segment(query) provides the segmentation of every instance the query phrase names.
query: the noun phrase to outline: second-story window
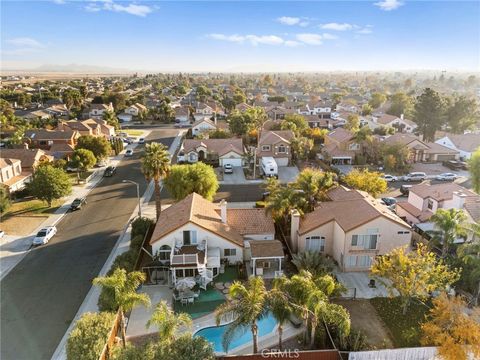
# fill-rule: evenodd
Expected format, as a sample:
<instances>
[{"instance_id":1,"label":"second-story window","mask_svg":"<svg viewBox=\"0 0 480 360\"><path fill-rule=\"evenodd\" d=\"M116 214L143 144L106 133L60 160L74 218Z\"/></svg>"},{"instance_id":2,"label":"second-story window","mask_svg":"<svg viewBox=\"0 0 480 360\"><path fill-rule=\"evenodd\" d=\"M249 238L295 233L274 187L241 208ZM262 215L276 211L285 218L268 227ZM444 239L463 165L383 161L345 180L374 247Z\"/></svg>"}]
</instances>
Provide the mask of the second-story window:
<instances>
[{"instance_id":1,"label":"second-story window","mask_svg":"<svg viewBox=\"0 0 480 360\"><path fill-rule=\"evenodd\" d=\"M286 153L286 149L285 145L279 145L278 149L278 153Z\"/></svg>"},{"instance_id":2,"label":"second-story window","mask_svg":"<svg viewBox=\"0 0 480 360\"><path fill-rule=\"evenodd\" d=\"M183 245L190 245L197 244L197 232L194 230L185 230L187 231L183 231Z\"/></svg>"},{"instance_id":3,"label":"second-story window","mask_svg":"<svg viewBox=\"0 0 480 360\"><path fill-rule=\"evenodd\" d=\"M431 210L433 209L433 200L429 199L428 198L427 207L430 211Z\"/></svg>"},{"instance_id":4,"label":"second-story window","mask_svg":"<svg viewBox=\"0 0 480 360\"><path fill-rule=\"evenodd\" d=\"M270 145L263 145L262 147L262 151L270 151L271 147L270 149Z\"/></svg>"},{"instance_id":5,"label":"second-story window","mask_svg":"<svg viewBox=\"0 0 480 360\"><path fill-rule=\"evenodd\" d=\"M352 235L352 239L351 243L352 247L357 247L362 248L368 250L373 250L377 248L377 244L378 234L373 234L369 235Z\"/></svg>"}]
</instances>

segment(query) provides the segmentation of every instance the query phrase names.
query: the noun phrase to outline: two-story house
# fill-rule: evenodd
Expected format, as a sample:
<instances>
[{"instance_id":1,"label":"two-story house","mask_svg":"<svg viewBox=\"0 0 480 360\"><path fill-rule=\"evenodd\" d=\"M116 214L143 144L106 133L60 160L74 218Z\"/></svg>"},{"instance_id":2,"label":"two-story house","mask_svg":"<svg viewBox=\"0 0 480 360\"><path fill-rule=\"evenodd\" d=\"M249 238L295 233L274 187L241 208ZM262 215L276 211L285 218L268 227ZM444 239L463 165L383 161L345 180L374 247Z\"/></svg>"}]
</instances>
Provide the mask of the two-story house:
<instances>
[{"instance_id":1,"label":"two-story house","mask_svg":"<svg viewBox=\"0 0 480 360\"><path fill-rule=\"evenodd\" d=\"M43 150L39 149L29 149L27 145L25 148L19 149L2 149L0 152L0 158L9 159L17 159L21 161L21 167L22 171L27 172L34 172L35 168L40 165L44 163L52 162L55 158L47 152Z\"/></svg>"},{"instance_id":2,"label":"two-story house","mask_svg":"<svg viewBox=\"0 0 480 360\"><path fill-rule=\"evenodd\" d=\"M195 121L202 119L206 117L212 117L216 114L215 113L214 109L208 105L204 103L197 103L195 107L195 112L193 115L195 119Z\"/></svg>"},{"instance_id":3,"label":"two-story house","mask_svg":"<svg viewBox=\"0 0 480 360\"><path fill-rule=\"evenodd\" d=\"M324 160L328 161L331 165L352 165L356 155L361 153L362 149L361 143L357 141L354 134L349 130L342 128L337 128L325 136L324 146L322 149L321 154Z\"/></svg>"},{"instance_id":4,"label":"two-story house","mask_svg":"<svg viewBox=\"0 0 480 360\"><path fill-rule=\"evenodd\" d=\"M203 133L216 130L217 128L216 124L207 117L198 120L193 123L192 128L192 134L193 136L197 136Z\"/></svg>"},{"instance_id":5,"label":"two-story house","mask_svg":"<svg viewBox=\"0 0 480 360\"><path fill-rule=\"evenodd\" d=\"M39 148L45 150L50 150L53 144L58 144L67 145L75 149L77 142L77 140L80 136L79 132L75 130L60 131L56 130L34 129L30 129L25 132L24 141L27 143L29 148Z\"/></svg>"},{"instance_id":6,"label":"two-story house","mask_svg":"<svg viewBox=\"0 0 480 360\"><path fill-rule=\"evenodd\" d=\"M174 284L181 278L192 278L204 289L222 270L222 264L226 262L233 264L245 261L250 272L258 275L267 273L271 269L277 271L272 274L280 275L282 270L283 249L278 250L283 245L275 237L275 232L273 220L267 216L263 209L229 209L225 201L215 204L194 193L163 211L158 219L150 241L153 255L164 267L168 268L168 281Z\"/></svg>"},{"instance_id":7,"label":"two-story house","mask_svg":"<svg viewBox=\"0 0 480 360\"><path fill-rule=\"evenodd\" d=\"M188 106L179 106L181 107L177 107L174 109L175 113L175 121L177 122L184 123L188 123L190 120L190 111Z\"/></svg>"},{"instance_id":8,"label":"two-story house","mask_svg":"<svg viewBox=\"0 0 480 360\"><path fill-rule=\"evenodd\" d=\"M32 174L27 172L22 172L21 162L19 159L5 158L1 157L0 160L0 183L7 187L8 191L12 193L16 191L22 190L31 179Z\"/></svg>"},{"instance_id":9,"label":"two-story house","mask_svg":"<svg viewBox=\"0 0 480 360\"><path fill-rule=\"evenodd\" d=\"M147 108L147 107L142 104L138 103L135 103L125 108L124 113L128 114L132 116L136 117L143 113L146 113L148 109Z\"/></svg>"},{"instance_id":10,"label":"two-story house","mask_svg":"<svg viewBox=\"0 0 480 360\"><path fill-rule=\"evenodd\" d=\"M314 251L333 257L338 264L342 271L368 271L376 256L383 255L398 247L410 244L411 236L410 226L392 212L378 200L363 192L342 187L338 187L328 192L327 196L331 201L321 202L314 211L301 217L297 210L291 213L291 247L294 252Z\"/></svg>"},{"instance_id":11,"label":"two-story house","mask_svg":"<svg viewBox=\"0 0 480 360\"><path fill-rule=\"evenodd\" d=\"M291 161L292 157L291 141L294 139L294 133L290 130L277 130L273 131L261 131L257 149L257 158L260 159L263 157L273 157L275 160L278 166L288 166Z\"/></svg>"},{"instance_id":12,"label":"two-story house","mask_svg":"<svg viewBox=\"0 0 480 360\"><path fill-rule=\"evenodd\" d=\"M103 119L104 116L106 112L114 112L114 108L112 103L107 104L91 104L88 112L88 116L91 118L96 119Z\"/></svg>"},{"instance_id":13,"label":"two-story house","mask_svg":"<svg viewBox=\"0 0 480 360\"><path fill-rule=\"evenodd\" d=\"M75 120L70 120L66 121L61 121L58 123L57 130L60 131L78 131L81 136L86 136L88 135L97 137L102 135L99 127L96 123L93 127L83 121Z\"/></svg>"},{"instance_id":14,"label":"two-story house","mask_svg":"<svg viewBox=\"0 0 480 360\"><path fill-rule=\"evenodd\" d=\"M194 139L186 139L183 143L178 155L178 160L183 162L194 163L201 161L221 166L229 164L235 167L239 167L243 165L243 159L245 152L245 150L242 139L234 138L230 138L228 139L204 139L200 140Z\"/></svg>"},{"instance_id":15,"label":"two-story house","mask_svg":"<svg viewBox=\"0 0 480 360\"><path fill-rule=\"evenodd\" d=\"M374 128L380 126L391 127L395 128L398 132L413 133L418 127L416 123L411 120L404 118L403 114L400 115L400 117L388 114L377 114L379 115L374 114L372 117L372 123Z\"/></svg>"}]
</instances>

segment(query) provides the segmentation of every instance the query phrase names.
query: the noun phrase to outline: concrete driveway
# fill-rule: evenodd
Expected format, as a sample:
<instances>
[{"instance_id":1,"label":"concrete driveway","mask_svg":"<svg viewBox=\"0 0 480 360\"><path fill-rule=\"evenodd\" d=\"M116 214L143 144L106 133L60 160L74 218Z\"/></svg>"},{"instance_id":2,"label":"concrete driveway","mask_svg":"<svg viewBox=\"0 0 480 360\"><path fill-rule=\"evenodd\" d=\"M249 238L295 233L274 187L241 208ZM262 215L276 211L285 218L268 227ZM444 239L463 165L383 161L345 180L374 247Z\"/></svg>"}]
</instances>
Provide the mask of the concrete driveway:
<instances>
[{"instance_id":1,"label":"concrete driveway","mask_svg":"<svg viewBox=\"0 0 480 360\"><path fill-rule=\"evenodd\" d=\"M376 279L376 287L371 289L368 285L370 281L369 272L337 272L335 274L339 282L343 284L348 290L346 297L352 297L355 290L355 297L362 299L368 299L376 297L388 297L388 292L384 285L383 285Z\"/></svg>"},{"instance_id":2,"label":"concrete driveway","mask_svg":"<svg viewBox=\"0 0 480 360\"><path fill-rule=\"evenodd\" d=\"M298 168L295 166L290 166L288 167L278 167L278 178L281 183L287 183L295 181L296 177L298 176L299 172Z\"/></svg>"},{"instance_id":3,"label":"concrete driveway","mask_svg":"<svg viewBox=\"0 0 480 360\"><path fill-rule=\"evenodd\" d=\"M248 183L245 177L244 172L242 167L233 167L233 173L229 174L223 174L223 180L218 183L223 184L229 185L237 184L246 184Z\"/></svg>"}]
</instances>

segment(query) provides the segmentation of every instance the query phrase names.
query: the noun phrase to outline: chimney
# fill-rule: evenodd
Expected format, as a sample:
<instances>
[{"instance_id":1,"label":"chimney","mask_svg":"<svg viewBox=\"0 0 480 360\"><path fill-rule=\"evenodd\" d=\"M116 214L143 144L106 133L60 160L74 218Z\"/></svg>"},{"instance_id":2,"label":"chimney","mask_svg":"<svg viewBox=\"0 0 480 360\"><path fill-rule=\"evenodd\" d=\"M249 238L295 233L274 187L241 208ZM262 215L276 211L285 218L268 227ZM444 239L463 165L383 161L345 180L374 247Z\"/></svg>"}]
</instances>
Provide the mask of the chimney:
<instances>
[{"instance_id":1,"label":"chimney","mask_svg":"<svg viewBox=\"0 0 480 360\"><path fill-rule=\"evenodd\" d=\"M219 207L220 205L220 211L221 219L222 223L226 224L227 222L227 201L223 199L220 202Z\"/></svg>"},{"instance_id":2,"label":"chimney","mask_svg":"<svg viewBox=\"0 0 480 360\"><path fill-rule=\"evenodd\" d=\"M453 203L453 207L457 209L463 209L464 207L465 202L465 198L468 196L460 191L454 191L453 194L452 199Z\"/></svg>"},{"instance_id":3,"label":"chimney","mask_svg":"<svg viewBox=\"0 0 480 360\"><path fill-rule=\"evenodd\" d=\"M300 221L300 213L295 208L291 213L291 226L290 243L292 250L296 252L298 248L298 233Z\"/></svg>"}]
</instances>

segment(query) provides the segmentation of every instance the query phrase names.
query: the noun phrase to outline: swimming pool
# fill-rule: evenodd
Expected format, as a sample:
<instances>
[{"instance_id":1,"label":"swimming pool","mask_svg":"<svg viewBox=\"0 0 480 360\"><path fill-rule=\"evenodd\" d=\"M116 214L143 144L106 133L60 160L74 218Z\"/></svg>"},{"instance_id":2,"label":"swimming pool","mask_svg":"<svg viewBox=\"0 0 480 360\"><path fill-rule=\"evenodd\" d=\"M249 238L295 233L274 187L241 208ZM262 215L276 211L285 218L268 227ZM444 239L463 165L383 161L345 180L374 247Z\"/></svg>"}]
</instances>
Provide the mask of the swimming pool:
<instances>
[{"instance_id":1,"label":"swimming pool","mask_svg":"<svg viewBox=\"0 0 480 360\"><path fill-rule=\"evenodd\" d=\"M200 330L194 334L195 337L199 336L203 337L213 344L214 351L218 353L223 353L224 351L222 344L222 339L228 325L221 325L223 326L205 328ZM275 329L277 322L270 312L266 317L259 321L258 322L258 338L266 335L270 333ZM241 336L236 336L231 342L229 346L229 351L237 347L244 345L248 343L252 343L253 338L251 332L248 327L245 332Z\"/></svg>"}]
</instances>

